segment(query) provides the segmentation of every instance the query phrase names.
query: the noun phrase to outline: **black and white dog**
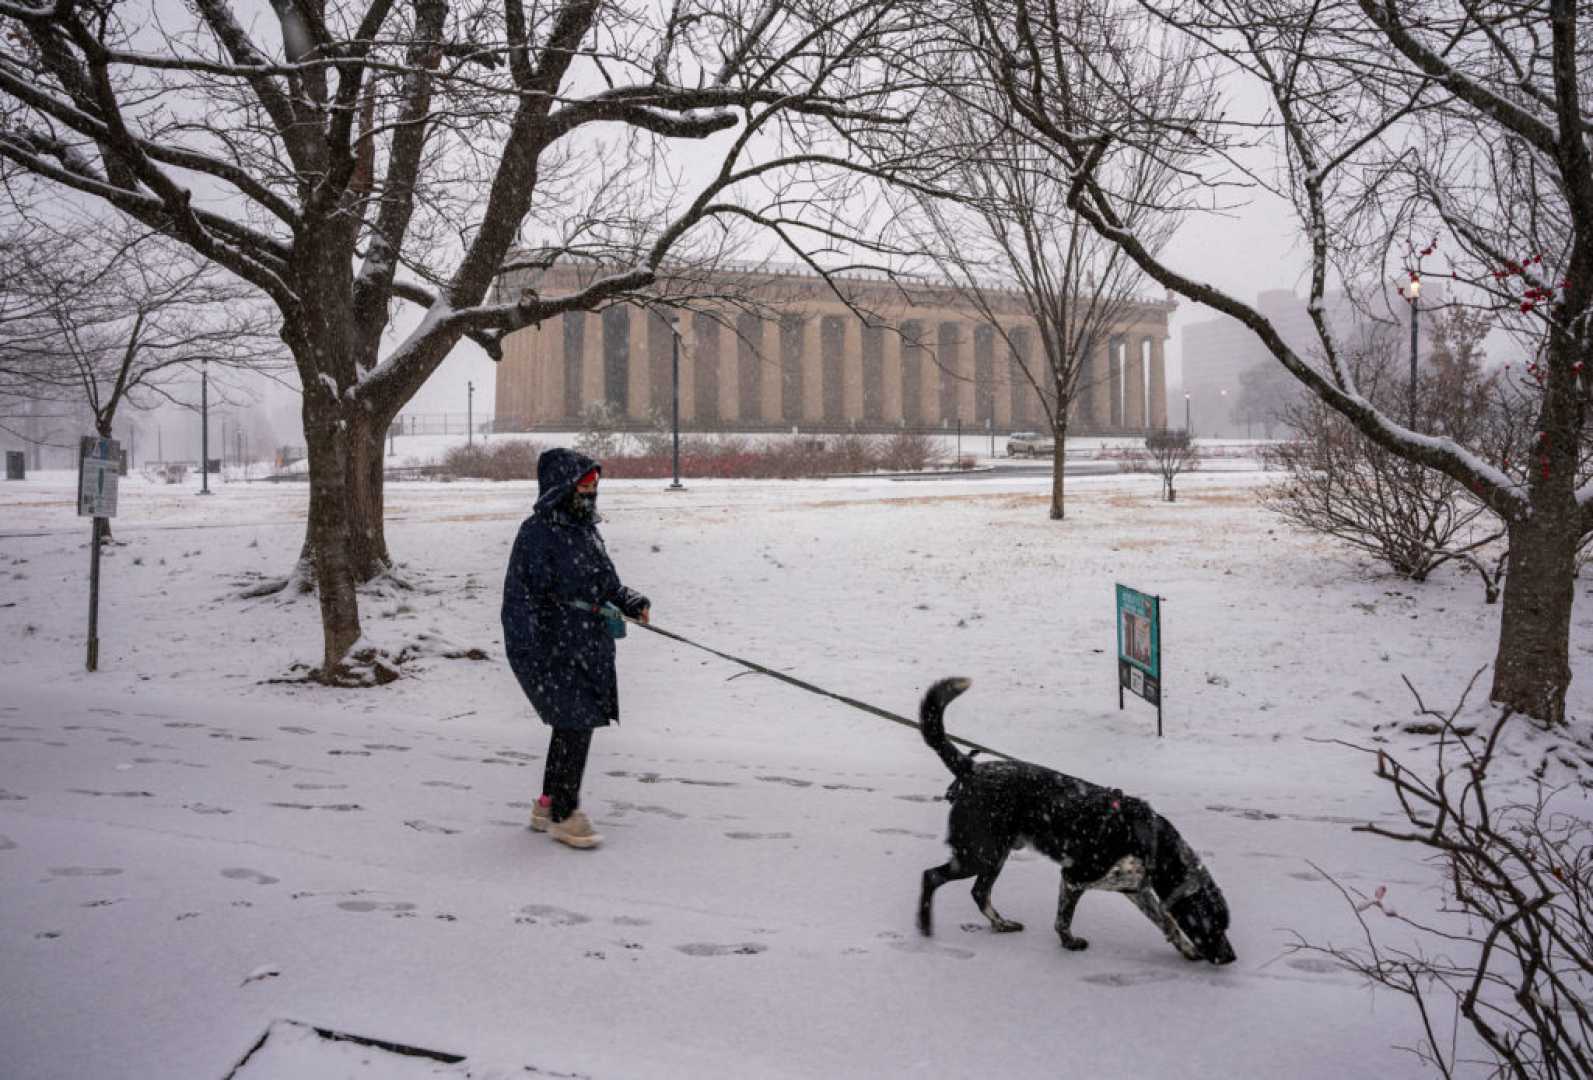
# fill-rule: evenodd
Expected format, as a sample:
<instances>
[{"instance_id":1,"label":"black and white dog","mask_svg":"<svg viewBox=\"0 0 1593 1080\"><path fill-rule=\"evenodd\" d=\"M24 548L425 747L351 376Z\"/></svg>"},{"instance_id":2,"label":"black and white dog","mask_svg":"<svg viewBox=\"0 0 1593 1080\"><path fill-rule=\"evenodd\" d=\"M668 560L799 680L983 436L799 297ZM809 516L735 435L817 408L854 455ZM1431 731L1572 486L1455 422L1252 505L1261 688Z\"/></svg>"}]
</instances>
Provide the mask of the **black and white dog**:
<instances>
[{"instance_id":1,"label":"black and white dog","mask_svg":"<svg viewBox=\"0 0 1593 1080\"><path fill-rule=\"evenodd\" d=\"M1031 763L998 761L979 763L955 748L944 733L944 708L971 685L968 679L950 677L932 685L919 708L922 735L956 777L946 796L951 803L947 840L953 852L948 863L924 871L918 913L920 932L931 934L933 893L945 882L974 877L973 898L996 932L1022 931L1022 924L1003 918L991 904L991 890L1010 852L1027 844L1061 864L1063 874L1055 926L1065 949L1082 950L1089 943L1071 932L1073 914L1083 892L1093 889L1122 892L1155 924L1186 959L1227 965L1236 958L1226 935L1230 917L1224 896L1197 856L1169 822L1142 800Z\"/></svg>"}]
</instances>

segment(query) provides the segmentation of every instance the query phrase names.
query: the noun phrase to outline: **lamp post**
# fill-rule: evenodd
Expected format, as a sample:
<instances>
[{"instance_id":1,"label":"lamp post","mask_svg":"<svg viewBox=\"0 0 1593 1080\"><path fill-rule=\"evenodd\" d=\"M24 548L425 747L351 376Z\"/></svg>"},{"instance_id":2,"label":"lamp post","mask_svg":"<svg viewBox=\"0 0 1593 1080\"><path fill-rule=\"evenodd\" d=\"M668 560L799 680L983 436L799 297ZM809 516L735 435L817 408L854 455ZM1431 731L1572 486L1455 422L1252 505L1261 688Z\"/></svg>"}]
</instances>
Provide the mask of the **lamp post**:
<instances>
[{"instance_id":1,"label":"lamp post","mask_svg":"<svg viewBox=\"0 0 1593 1080\"><path fill-rule=\"evenodd\" d=\"M201 406L202 427L201 436L201 472L202 482L201 495L211 495L208 484L208 360L202 360L202 383Z\"/></svg>"},{"instance_id":2,"label":"lamp post","mask_svg":"<svg viewBox=\"0 0 1593 1080\"><path fill-rule=\"evenodd\" d=\"M1225 388L1219 390L1220 405L1219 406L1219 415L1225 428L1230 419L1226 403L1226 396L1227 392Z\"/></svg>"},{"instance_id":3,"label":"lamp post","mask_svg":"<svg viewBox=\"0 0 1593 1080\"><path fill-rule=\"evenodd\" d=\"M1417 422L1417 382L1420 279L1413 271L1410 282L1409 293L1411 308L1410 333L1409 384L1409 411L1410 427L1414 432Z\"/></svg>"},{"instance_id":4,"label":"lamp post","mask_svg":"<svg viewBox=\"0 0 1593 1080\"><path fill-rule=\"evenodd\" d=\"M473 382L467 380L467 446L472 445L473 441Z\"/></svg>"},{"instance_id":5,"label":"lamp post","mask_svg":"<svg viewBox=\"0 0 1593 1080\"><path fill-rule=\"evenodd\" d=\"M1185 429L1186 433L1193 437L1192 428L1190 418L1190 400L1191 396L1187 391L1184 395L1186 419Z\"/></svg>"},{"instance_id":6,"label":"lamp post","mask_svg":"<svg viewBox=\"0 0 1593 1080\"><path fill-rule=\"evenodd\" d=\"M669 322L671 328L672 356L672 420L673 448L672 483L665 489L672 491L684 490L680 480L679 455L680 440L679 423L679 368L680 338L678 313L670 313Z\"/></svg>"}]
</instances>

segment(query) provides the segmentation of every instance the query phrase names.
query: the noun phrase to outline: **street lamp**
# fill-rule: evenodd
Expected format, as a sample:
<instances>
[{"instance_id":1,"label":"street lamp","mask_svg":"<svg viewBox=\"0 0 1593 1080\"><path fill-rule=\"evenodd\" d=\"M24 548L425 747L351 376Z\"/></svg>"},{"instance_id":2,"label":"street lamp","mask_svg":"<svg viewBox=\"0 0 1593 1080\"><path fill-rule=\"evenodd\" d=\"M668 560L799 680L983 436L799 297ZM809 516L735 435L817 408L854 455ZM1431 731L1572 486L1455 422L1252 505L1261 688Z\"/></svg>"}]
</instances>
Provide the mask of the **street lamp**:
<instances>
[{"instance_id":1,"label":"street lamp","mask_svg":"<svg viewBox=\"0 0 1593 1080\"><path fill-rule=\"evenodd\" d=\"M208 478L208 360L202 360L202 384L201 407L202 424L201 453L201 472L202 482L201 495L209 495Z\"/></svg>"},{"instance_id":2,"label":"street lamp","mask_svg":"<svg viewBox=\"0 0 1593 1080\"><path fill-rule=\"evenodd\" d=\"M1417 380L1419 313L1420 278L1412 271L1409 287L1409 295L1411 306L1410 335L1411 343L1409 365L1409 402L1410 428L1415 431L1417 421Z\"/></svg>"},{"instance_id":3,"label":"street lamp","mask_svg":"<svg viewBox=\"0 0 1593 1080\"><path fill-rule=\"evenodd\" d=\"M672 312L669 317L672 347L672 421L673 443L673 482L665 489L672 491L684 490L680 480L679 457L680 438L679 427L679 359L680 347L679 314Z\"/></svg>"},{"instance_id":4,"label":"street lamp","mask_svg":"<svg viewBox=\"0 0 1593 1080\"><path fill-rule=\"evenodd\" d=\"M1225 429L1230 418L1226 404L1226 396L1227 392L1225 388L1219 390L1220 401L1219 408L1219 418ZM1219 438L1224 437L1219 434Z\"/></svg>"},{"instance_id":5,"label":"street lamp","mask_svg":"<svg viewBox=\"0 0 1593 1080\"><path fill-rule=\"evenodd\" d=\"M473 382L467 380L467 447L473 444Z\"/></svg>"},{"instance_id":6,"label":"street lamp","mask_svg":"<svg viewBox=\"0 0 1593 1080\"><path fill-rule=\"evenodd\" d=\"M1187 391L1184 395L1186 418L1185 432L1192 438L1193 436L1190 418L1190 400L1191 396Z\"/></svg>"}]
</instances>

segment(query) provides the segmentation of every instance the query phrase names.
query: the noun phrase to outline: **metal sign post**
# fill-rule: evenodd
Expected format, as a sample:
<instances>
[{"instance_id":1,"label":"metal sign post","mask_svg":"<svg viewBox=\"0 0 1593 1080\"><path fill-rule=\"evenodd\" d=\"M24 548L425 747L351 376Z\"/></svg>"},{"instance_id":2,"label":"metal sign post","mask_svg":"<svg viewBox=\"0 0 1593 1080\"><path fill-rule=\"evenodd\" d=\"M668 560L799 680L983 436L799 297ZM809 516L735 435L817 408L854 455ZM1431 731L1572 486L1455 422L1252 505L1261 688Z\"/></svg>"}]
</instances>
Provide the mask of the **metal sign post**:
<instances>
[{"instance_id":1,"label":"metal sign post","mask_svg":"<svg viewBox=\"0 0 1593 1080\"><path fill-rule=\"evenodd\" d=\"M1124 688L1157 706L1157 736L1162 737L1162 696L1160 659L1161 639L1159 620L1161 597L1143 593L1123 585L1116 584L1117 653L1119 708L1124 708Z\"/></svg>"},{"instance_id":2,"label":"metal sign post","mask_svg":"<svg viewBox=\"0 0 1593 1080\"><path fill-rule=\"evenodd\" d=\"M78 497L78 515L92 517L89 615L86 668L90 673L97 670L98 648L97 623L101 544L106 522L116 514L121 448L116 440L84 435L80 441Z\"/></svg>"}]
</instances>

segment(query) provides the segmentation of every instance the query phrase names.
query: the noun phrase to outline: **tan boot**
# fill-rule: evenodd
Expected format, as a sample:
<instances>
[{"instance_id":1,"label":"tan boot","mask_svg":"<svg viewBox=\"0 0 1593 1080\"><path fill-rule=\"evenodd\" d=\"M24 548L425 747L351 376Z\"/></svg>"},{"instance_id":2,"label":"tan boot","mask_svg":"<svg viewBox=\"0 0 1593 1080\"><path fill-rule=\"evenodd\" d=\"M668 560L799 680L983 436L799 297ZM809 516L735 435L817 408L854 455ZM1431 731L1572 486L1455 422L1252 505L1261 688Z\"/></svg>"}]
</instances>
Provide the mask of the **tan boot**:
<instances>
[{"instance_id":1,"label":"tan boot","mask_svg":"<svg viewBox=\"0 0 1593 1080\"><path fill-rule=\"evenodd\" d=\"M533 802L529 824L531 830L539 832L548 832L551 822L551 803L543 803L540 798Z\"/></svg>"},{"instance_id":2,"label":"tan boot","mask_svg":"<svg viewBox=\"0 0 1593 1080\"><path fill-rule=\"evenodd\" d=\"M569 846L580 849L586 849L595 847L602 842L602 836L594 830L588 818L583 811L575 810L566 820L553 822L548 832L552 838Z\"/></svg>"}]
</instances>

